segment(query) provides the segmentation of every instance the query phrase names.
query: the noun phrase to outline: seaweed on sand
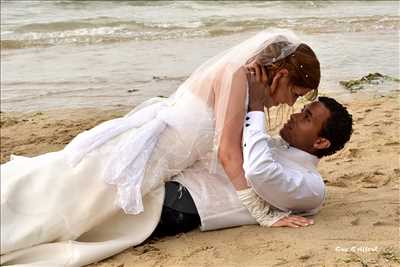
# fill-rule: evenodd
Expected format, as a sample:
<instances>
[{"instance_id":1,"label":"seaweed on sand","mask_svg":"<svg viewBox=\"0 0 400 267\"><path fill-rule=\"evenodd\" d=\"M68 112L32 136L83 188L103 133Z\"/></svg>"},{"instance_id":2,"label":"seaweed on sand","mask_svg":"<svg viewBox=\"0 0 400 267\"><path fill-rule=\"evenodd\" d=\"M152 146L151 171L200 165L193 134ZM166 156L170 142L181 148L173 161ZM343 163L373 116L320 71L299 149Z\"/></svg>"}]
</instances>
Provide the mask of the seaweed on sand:
<instances>
[{"instance_id":1,"label":"seaweed on sand","mask_svg":"<svg viewBox=\"0 0 400 267\"><path fill-rule=\"evenodd\" d=\"M365 85L374 85L381 84L385 81L389 81L400 82L400 79L379 73L369 73L368 75L364 76L360 79L355 80L339 81L339 83L351 92L355 92L364 88Z\"/></svg>"}]
</instances>

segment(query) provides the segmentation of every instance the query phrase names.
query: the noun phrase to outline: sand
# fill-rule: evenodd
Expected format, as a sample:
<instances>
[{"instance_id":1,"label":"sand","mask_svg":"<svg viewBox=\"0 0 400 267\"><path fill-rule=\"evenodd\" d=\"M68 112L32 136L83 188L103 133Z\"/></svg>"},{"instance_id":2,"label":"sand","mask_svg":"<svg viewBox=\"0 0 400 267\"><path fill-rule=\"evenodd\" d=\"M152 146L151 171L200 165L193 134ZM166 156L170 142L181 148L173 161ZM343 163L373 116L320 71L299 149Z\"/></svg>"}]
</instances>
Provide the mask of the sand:
<instances>
[{"instance_id":1,"label":"sand","mask_svg":"<svg viewBox=\"0 0 400 267\"><path fill-rule=\"evenodd\" d=\"M263 228L255 225L208 232L193 231L189 233L157 240L150 240L142 245L130 248L123 252L101 262L90 265L95 267L128 266L325 266L400 266L399 231L399 187L400 167L399 156L400 149L399 128L400 102L399 91L386 95L356 93L344 101L353 115L355 125L353 137L345 149L335 155L322 160L319 167L327 186L327 199L321 212L314 217L315 225L303 228ZM78 109L72 110L60 110L31 113L1 113L1 163L6 162L11 154L32 156L61 149L78 133L99 123L126 114L128 107L118 110Z\"/></svg>"}]
</instances>

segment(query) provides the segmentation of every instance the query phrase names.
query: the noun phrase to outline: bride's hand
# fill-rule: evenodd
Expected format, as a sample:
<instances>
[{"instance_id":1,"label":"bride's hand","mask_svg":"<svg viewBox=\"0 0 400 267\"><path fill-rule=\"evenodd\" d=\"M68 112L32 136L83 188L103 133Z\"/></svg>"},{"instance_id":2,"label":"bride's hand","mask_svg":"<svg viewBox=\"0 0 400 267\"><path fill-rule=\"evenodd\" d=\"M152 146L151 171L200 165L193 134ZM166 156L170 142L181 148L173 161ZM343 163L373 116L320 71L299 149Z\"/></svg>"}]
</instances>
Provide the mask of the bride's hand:
<instances>
[{"instance_id":1,"label":"bride's hand","mask_svg":"<svg viewBox=\"0 0 400 267\"><path fill-rule=\"evenodd\" d=\"M247 73L247 77L249 88L249 111L257 111L255 110L263 111L267 95L267 84L268 78L264 68L260 64L256 63L251 63L253 64L246 65Z\"/></svg>"},{"instance_id":2,"label":"bride's hand","mask_svg":"<svg viewBox=\"0 0 400 267\"><path fill-rule=\"evenodd\" d=\"M271 227L291 227L293 228L302 227L314 224L314 222L312 219L308 219L304 217L293 215L289 215L291 216L285 217L283 218L271 225Z\"/></svg>"},{"instance_id":3,"label":"bride's hand","mask_svg":"<svg viewBox=\"0 0 400 267\"><path fill-rule=\"evenodd\" d=\"M252 62L252 63L245 65L246 68L249 74L250 73L251 74L253 79L259 83L263 84L265 87L268 86L268 77L266 71L266 70L262 65L255 61Z\"/></svg>"}]
</instances>

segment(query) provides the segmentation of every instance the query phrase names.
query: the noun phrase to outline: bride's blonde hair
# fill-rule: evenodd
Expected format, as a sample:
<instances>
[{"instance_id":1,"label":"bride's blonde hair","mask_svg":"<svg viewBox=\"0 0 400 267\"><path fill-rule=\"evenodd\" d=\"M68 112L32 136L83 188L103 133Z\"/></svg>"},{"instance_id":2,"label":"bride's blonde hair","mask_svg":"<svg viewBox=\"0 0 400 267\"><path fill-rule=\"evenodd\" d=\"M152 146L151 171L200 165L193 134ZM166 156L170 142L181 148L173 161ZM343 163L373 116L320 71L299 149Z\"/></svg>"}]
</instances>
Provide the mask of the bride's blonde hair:
<instances>
[{"instance_id":1,"label":"bride's blonde hair","mask_svg":"<svg viewBox=\"0 0 400 267\"><path fill-rule=\"evenodd\" d=\"M284 68L288 70L290 83L296 86L312 89L307 95L308 100L314 100L318 94L318 88L320 81L320 63L312 49L306 44L302 43L298 45L294 52L288 56L277 60L273 60L282 54L282 50L293 44L287 41L281 41L269 45L258 54L255 58L266 68L269 83L271 86L273 78L278 71Z\"/></svg>"}]
</instances>

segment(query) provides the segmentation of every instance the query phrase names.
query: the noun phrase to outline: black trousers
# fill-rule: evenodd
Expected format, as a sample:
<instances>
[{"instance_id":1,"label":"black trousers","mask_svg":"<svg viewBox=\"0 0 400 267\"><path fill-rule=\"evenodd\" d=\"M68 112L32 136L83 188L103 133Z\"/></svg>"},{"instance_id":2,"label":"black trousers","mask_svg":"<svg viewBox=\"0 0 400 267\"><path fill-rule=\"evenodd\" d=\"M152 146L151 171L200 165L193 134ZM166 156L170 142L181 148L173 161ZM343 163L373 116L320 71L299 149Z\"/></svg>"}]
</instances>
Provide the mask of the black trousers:
<instances>
[{"instance_id":1,"label":"black trousers","mask_svg":"<svg viewBox=\"0 0 400 267\"><path fill-rule=\"evenodd\" d=\"M198 214L197 209L189 192L184 186L176 182L166 182L165 187L165 197L162 211L160 221L152 235L154 237L159 237L170 236L190 231L200 226L200 218Z\"/></svg>"}]
</instances>

